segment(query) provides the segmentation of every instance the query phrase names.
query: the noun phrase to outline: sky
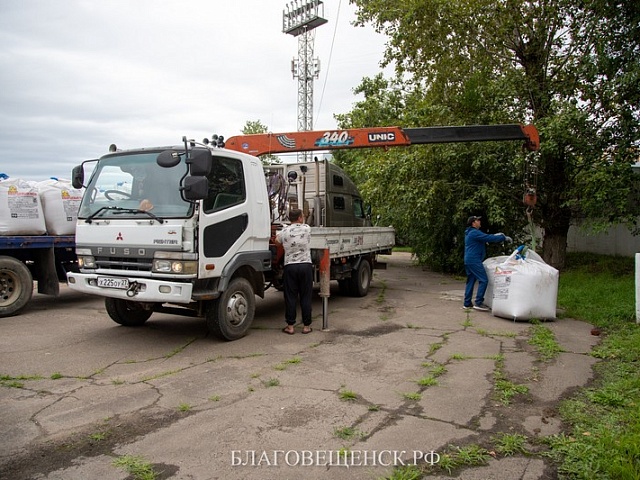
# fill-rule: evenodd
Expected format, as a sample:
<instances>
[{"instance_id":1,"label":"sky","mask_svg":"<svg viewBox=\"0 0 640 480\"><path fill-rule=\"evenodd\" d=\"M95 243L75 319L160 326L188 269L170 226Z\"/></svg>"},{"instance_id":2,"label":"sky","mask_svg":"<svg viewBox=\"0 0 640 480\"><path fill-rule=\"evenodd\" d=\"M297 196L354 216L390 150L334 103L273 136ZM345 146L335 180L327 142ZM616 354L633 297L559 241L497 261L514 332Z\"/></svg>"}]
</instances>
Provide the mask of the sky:
<instances>
[{"instance_id":1,"label":"sky","mask_svg":"<svg viewBox=\"0 0 640 480\"><path fill-rule=\"evenodd\" d=\"M69 179L73 166L106 153L112 142L122 149L180 144L183 135L198 140L216 134L228 137L240 134L247 121L259 121L273 132L297 131L298 80L292 77L291 61L298 56L298 38L283 32L283 12L289 0L0 0L0 172L15 178L40 181L53 177ZM352 91L362 79L379 73L386 38L369 27L354 27L355 9L347 0L323 0L324 16L329 22L315 29L314 57L320 59L320 73L314 84L314 130L335 129L334 114L349 112L359 99Z\"/></svg>"}]
</instances>

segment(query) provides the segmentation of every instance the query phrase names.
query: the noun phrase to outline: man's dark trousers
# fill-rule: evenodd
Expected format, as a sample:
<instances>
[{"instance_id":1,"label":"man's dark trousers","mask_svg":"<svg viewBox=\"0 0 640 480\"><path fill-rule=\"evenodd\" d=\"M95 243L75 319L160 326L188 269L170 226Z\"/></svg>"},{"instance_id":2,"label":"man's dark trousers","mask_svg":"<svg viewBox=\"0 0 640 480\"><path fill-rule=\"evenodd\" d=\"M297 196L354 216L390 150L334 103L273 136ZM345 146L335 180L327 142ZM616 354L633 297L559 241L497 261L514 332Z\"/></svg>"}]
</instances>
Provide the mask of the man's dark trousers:
<instances>
[{"instance_id":1,"label":"man's dark trousers","mask_svg":"<svg viewBox=\"0 0 640 480\"><path fill-rule=\"evenodd\" d=\"M298 297L300 300L303 324L307 326L312 324L312 301L313 279L313 265L310 263L295 263L284 266L284 275L283 282L285 302L285 319L288 325L294 325L296 320L296 310Z\"/></svg>"}]
</instances>

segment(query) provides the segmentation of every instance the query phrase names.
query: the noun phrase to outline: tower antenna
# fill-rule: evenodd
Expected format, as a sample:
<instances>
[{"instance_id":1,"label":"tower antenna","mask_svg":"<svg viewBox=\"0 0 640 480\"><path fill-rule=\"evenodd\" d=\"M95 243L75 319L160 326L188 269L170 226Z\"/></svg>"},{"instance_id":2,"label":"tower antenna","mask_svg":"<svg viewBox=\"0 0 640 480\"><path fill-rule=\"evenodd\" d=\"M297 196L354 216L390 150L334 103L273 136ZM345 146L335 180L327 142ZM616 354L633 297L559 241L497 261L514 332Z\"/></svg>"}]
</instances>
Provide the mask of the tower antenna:
<instances>
[{"instance_id":1,"label":"tower antenna","mask_svg":"<svg viewBox=\"0 0 640 480\"><path fill-rule=\"evenodd\" d=\"M324 3L319 0L296 0L289 3L283 13L283 32L298 37L298 58L292 59L291 68L293 79L298 78L298 104L297 108L298 126L298 131L309 131L313 129L313 113L314 79L318 78L320 70L320 62L318 58L313 58L314 52L315 28L327 23L324 14ZM297 161L309 161L311 156L310 152L299 152Z\"/></svg>"}]
</instances>

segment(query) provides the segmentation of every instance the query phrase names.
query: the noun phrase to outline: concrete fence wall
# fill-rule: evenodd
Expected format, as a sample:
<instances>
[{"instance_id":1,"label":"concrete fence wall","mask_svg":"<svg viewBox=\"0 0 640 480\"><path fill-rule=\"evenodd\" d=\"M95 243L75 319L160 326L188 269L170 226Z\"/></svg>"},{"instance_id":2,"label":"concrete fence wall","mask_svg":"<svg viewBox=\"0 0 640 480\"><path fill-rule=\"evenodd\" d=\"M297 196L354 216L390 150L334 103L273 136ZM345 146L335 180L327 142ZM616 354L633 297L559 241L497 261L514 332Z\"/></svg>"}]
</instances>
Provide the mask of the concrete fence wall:
<instances>
[{"instance_id":1,"label":"concrete fence wall","mask_svg":"<svg viewBox=\"0 0 640 480\"><path fill-rule=\"evenodd\" d=\"M567 240L567 252L585 252L633 257L640 251L640 236L633 236L627 228L623 226L617 226L610 229L605 233L594 235L589 235L583 230L576 226L572 226L569 230Z\"/></svg>"}]
</instances>

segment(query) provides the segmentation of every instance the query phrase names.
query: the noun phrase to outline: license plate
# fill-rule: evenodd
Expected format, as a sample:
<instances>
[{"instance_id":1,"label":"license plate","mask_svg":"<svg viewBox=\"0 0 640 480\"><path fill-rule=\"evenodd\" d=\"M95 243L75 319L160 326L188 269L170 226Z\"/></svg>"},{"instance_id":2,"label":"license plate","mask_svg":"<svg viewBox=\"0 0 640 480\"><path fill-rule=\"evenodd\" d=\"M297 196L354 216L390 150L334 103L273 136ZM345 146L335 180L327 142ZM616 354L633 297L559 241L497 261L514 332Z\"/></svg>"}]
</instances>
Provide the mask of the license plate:
<instances>
[{"instance_id":1,"label":"license plate","mask_svg":"<svg viewBox=\"0 0 640 480\"><path fill-rule=\"evenodd\" d=\"M99 287L119 289L129 289L129 283L128 279L124 278L100 277L98 276L97 283Z\"/></svg>"}]
</instances>

